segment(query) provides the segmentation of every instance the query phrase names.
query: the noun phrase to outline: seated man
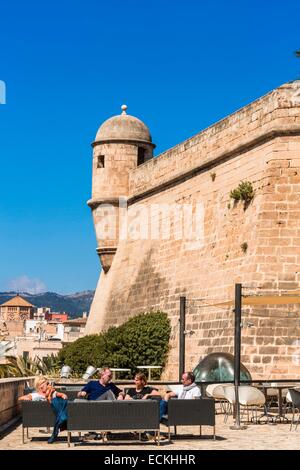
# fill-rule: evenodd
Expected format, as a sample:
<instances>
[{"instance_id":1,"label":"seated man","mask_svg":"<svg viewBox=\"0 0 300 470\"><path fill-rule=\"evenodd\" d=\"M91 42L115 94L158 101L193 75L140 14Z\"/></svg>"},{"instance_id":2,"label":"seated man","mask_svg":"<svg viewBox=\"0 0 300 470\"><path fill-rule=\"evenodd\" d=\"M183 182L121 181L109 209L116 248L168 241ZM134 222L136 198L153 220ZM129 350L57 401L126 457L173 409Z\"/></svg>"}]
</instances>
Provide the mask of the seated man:
<instances>
[{"instance_id":1,"label":"seated man","mask_svg":"<svg viewBox=\"0 0 300 470\"><path fill-rule=\"evenodd\" d=\"M99 381L92 381L88 382L78 394L79 398L83 397L89 400L123 400L126 394L120 389L111 381L112 377L112 373L109 368L105 367L99 371Z\"/></svg>"},{"instance_id":2,"label":"seated man","mask_svg":"<svg viewBox=\"0 0 300 470\"><path fill-rule=\"evenodd\" d=\"M195 375L191 372L184 372L181 379L182 383L182 388L177 395L173 392L167 392L164 398L160 403L160 418L167 414L168 404L168 400L173 397L177 397L179 399L191 399L198 398L202 395L199 388L195 382Z\"/></svg>"},{"instance_id":3,"label":"seated man","mask_svg":"<svg viewBox=\"0 0 300 470\"><path fill-rule=\"evenodd\" d=\"M89 400L96 400L94 401L107 400L111 401L116 400L123 400L126 394L120 389L111 381L112 377L112 371L107 367L103 367L98 373L99 377L99 381L92 381L88 382L78 394L78 398L86 398ZM98 437L97 433L93 432L89 432L88 434L84 439L96 438ZM106 432L102 433L102 439L106 440Z\"/></svg>"},{"instance_id":4,"label":"seated man","mask_svg":"<svg viewBox=\"0 0 300 470\"><path fill-rule=\"evenodd\" d=\"M135 384L135 388L129 388L126 393L125 400L135 399L133 400L142 399L147 399L148 397L155 396L160 396L159 392L154 388L150 386L147 385L147 381L146 376L142 373L137 373L134 378Z\"/></svg>"}]
</instances>

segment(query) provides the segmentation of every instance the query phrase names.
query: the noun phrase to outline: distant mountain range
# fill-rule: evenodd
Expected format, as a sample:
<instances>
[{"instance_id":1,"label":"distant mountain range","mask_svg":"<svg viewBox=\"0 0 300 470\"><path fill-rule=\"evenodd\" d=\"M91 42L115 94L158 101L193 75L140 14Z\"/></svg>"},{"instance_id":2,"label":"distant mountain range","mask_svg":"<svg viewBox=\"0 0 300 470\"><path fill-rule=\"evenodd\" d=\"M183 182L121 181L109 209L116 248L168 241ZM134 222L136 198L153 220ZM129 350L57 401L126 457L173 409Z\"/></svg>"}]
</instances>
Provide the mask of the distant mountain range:
<instances>
[{"instance_id":1,"label":"distant mountain range","mask_svg":"<svg viewBox=\"0 0 300 470\"><path fill-rule=\"evenodd\" d=\"M73 318L81 317L83 312L89 313L90 306L94 295L94 290L86 290L88 291L79 292L72 294L63 295L51 292L47 292L36 294L31 294L24 292L0 292L0 305L15 296L20 295L36 307L50 307L53 312L66 312Z\"/></svg>"}]
</instances>

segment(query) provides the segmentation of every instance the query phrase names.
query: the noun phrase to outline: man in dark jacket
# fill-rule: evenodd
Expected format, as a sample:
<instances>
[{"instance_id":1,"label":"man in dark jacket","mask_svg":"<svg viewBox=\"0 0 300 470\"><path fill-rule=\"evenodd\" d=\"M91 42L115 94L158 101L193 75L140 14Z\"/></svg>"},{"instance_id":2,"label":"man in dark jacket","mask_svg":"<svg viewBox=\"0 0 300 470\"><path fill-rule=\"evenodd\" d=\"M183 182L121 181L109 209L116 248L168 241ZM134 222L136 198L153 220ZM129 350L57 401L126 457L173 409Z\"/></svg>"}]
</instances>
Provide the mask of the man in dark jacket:
<instances>
[{"instance_id":1,"label":"man in dark jacket","mask_svg":"<svg viewBox=\"0 0 300 470\"><path fill-rule=\"evenodd\" d=\"M99 381L92 381L88 382L78 394L79 399L83 397L89 400L123 400L126 394L120 389L111 381L112 377L112 373L110 369L106 367L99 371Z\"/></svg>"}]
</instances>

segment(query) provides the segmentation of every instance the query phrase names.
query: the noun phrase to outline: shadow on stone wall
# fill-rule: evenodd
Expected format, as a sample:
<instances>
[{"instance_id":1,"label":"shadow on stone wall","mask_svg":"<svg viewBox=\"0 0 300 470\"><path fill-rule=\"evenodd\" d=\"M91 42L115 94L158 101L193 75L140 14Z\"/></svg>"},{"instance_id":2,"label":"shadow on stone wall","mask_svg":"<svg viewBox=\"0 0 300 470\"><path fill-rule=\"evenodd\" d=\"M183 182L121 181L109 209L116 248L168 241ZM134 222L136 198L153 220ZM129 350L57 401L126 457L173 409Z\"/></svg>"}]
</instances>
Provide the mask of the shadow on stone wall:
<instances>
[{"instance_id":1,"label":"shadow on stone wall","mask_svg":"<svg viewBox=\"0 0 300 470\"><path fill-rule=\"evenodd\" d=\"M162 305L169 295L169 285L164 277L163 278L155 268L155 262L153 259L154 248L150 248L146 253L141 263L138 271L134 279L129 277L126 283L114 290L111 296L107 307L108 317L108 326L114 325L118 325L125 322L129 318L139 313L157 309L162 309Z\"/></svg>"}]
</instances>

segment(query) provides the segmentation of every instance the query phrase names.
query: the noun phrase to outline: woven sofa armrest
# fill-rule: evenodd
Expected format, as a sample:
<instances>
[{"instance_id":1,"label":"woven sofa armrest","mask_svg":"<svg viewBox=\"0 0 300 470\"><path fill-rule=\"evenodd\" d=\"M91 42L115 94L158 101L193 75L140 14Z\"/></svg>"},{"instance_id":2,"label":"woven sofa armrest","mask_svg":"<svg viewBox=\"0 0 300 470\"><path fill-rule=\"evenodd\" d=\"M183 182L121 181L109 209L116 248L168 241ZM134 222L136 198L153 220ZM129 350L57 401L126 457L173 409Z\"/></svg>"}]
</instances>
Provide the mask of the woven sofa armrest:
<instances>
[{"instance_id":1,"label":"woven sofa armrest","mask_svg":"<svg viewBox=\"0 0 300 470\"><path fill-rule=\"evenodd\" d=\"M21 407L22 423L24 427L50 427L54 426L55 420L55 414L48 402L38 401L34 402L34 401L27 400L21 402Z\"/></svg>"},{"instance_id":2,"label":"woven sofa armrest","mask_svg":"<svg viewBox=\"0 0 300 470\"><path fill-rule=\"evenodd\" d=\"M215 403L214 399L210 399L206 398L205 399L199 398L201 399L183 399L169 400L168 405L168 425L206 425L215 426Z\"/></svg>"}]
</instances>

